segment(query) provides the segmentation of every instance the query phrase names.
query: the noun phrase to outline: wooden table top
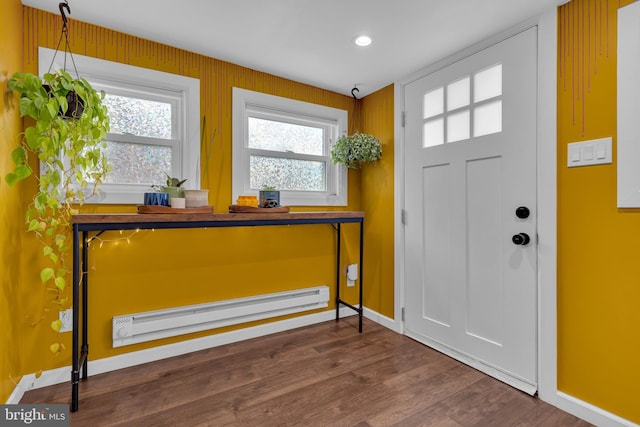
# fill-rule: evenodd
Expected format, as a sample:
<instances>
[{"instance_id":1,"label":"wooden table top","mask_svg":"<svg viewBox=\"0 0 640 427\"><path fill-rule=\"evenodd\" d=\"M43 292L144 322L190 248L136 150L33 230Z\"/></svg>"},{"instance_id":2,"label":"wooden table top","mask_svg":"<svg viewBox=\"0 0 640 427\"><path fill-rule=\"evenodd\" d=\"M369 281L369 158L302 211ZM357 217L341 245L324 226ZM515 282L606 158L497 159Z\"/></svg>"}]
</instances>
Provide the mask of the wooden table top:
<instances>
[{"instance_id":1,"label":"wooden table top","mask_svg":"<svg viewBox=\"0 0 640 427\"><path fill-rule=\"evenodd\" d=\"M273 221L283 221L299 222L310 221L329 222L334 219L338 222L357 222L365 217L363 211L324 211L322 212L301 212L279 213L215 213L211 214L191 213L170 213L150 214L128 213L85 213L72 215L72 224L110 224L149 223L184 223L195 222L199 223L206 222L217 223L246 221L247 223Z\"/></svg>"}]
</instances>

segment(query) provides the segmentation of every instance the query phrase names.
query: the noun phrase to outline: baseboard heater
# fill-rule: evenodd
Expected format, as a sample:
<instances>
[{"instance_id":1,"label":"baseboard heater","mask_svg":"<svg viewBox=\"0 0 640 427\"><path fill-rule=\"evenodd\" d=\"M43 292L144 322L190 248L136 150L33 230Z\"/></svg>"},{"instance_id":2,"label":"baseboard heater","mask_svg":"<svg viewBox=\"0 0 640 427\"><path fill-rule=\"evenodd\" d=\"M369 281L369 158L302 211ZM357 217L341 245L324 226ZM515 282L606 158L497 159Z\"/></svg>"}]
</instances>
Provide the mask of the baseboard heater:
<instances>
[{"instance_id":1,"label":"baseboard heater","mask_svg":"<svg viewBox=\"0 0 640 427\"><path fill-rule=\"evenodd\" d=\"M117 347L221 327L327 307L329 299L329 288L325 286L315 287L229 300L119 316L113 317L112 326L113 347Z\"/></svg>"}]
</instances>

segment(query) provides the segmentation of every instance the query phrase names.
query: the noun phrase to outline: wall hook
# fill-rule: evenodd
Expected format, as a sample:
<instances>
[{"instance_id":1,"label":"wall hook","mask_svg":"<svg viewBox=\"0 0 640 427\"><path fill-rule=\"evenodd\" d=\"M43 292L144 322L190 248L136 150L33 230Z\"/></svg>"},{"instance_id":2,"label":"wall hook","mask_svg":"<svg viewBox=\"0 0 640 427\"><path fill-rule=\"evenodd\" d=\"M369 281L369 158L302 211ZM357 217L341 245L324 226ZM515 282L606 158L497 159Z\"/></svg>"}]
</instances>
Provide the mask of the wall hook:
<instances>
[{"instance_id":1,"label":"wall hook","mask_svg":"<svg viewBox=\"0 0 640 427\"><path fill-rule=\"evenodd\" d=\"M351 91L352 97L353 95L354 100L357 100L358 99L354 93L354 91L360 92L359 91L359 90L355 85L354 87Z\"/></svg>"},{"instance_id":2,"label":"wall hook","mask_svg":"<svg viewBox=\"0 0 640 427\"><path fill-rule=\"evenodd\" d=\"M60 37L53 56L48 72L51 72L57 54L60 48L61 43L63 38L65 39L64 57L64 61L63 68L66 72L67 64L67 52L69 55L77 78L80 79L77 69L71 50L70 46L69 37L69 30L67 25L68 19L65 13L66 8L67 14L71 14L70 10L70 6L68 4L68 0L64 0L63 2L59 3L59 9L63 22Z\"/></svg>"},{"instance_id":3,"label":"wall hook","mask_svg":"<svg viewBox=\"0 0 640 427\"><path fill-rule=\"evenodd\" d=\"M67 0L63 2L59 3L59 9L62 17L63 23L63 27L66 27L67 23L67 18L65 13L64 10L65 8L67 11L67 13L71 14L69 5L68 4Z\"/></svg>"}]
</instances>

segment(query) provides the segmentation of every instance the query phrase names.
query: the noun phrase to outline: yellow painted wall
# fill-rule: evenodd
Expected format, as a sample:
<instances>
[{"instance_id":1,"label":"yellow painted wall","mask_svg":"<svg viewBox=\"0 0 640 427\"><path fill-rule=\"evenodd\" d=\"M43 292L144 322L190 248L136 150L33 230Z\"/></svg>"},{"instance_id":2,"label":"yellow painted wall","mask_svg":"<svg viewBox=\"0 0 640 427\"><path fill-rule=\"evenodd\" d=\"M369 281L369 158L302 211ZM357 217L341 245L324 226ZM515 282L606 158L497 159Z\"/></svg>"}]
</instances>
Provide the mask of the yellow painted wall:
<instances>
[{"instance_id":1,"label":"yellow painted wall","mask_svg":"<svg viewBox=\"0 0 640 427\"><path fill-rule=\"evenodd\" d=\"M640 395L637 388L640 381L640 273L638 237L640 230L640 211L635 209L616 209L616 93L617 9L632 1L574 0L559 8L558 110L558 388L562 391L634 422L640 424ZM614 138L614 164L567 169L567 143L609 136Z\"/></svg>"},{"instance_id":2,"label":"yellow painted wall","mask_svg":"<svg viewBox=\"0 0 640 427\"><path fill-rule=\"evenodd\" d=\"M16 99L7 96L8 88L7 84L9 76L22 67L22 6L20 0L3 0L0 4L0 14L2 21L0 28L0 176L2 180L0 184L0 326L0 403L5 403L13 391L16 383L20 378L19 348L21 339L16 319L20 319L21 311L19 306L18 289L20 282L19 265L23 218L21 211L21 201L18 191L11 191L5 183L3 177L12 167L11 155L12 147L22 127Z\"/></svg>"},{"instance_id":3,"label":"yellow painted wall","mask_svg":"<svg viewBox=\"0 0 640 427\"><path fill-rule=\"evenodd\" d=\"M90 355L93 360L213 333L201 333L116 349L111 348L111 318L117 315L325 284L334 287L335 235L330 225L320 226L274 227L223 229L143 231L137 234L110 232L104 234L90 246ZM218 135L204 187L210 189L209 201L221 213L231 204L231 95L233 86L343 109L349 111L350 131L355 129L355 105L352 98L106 29L71 20L69 26L73 53L199 78L201 83L201 112L207 116L208 130L217 129ZM43 300L34 289L40 287L38 275L41 251L34 240L25 235L22 252L20 297L23 301L21 309L25 314L17 327L22 339L20 352L21 374L70 364L70 349L55 360L48 352L48 345L56 337L47 325L56 313L45 314L43 322L34 328L24 318L35 320L43 315ZM55 48L60 33L60 16L24 7L25 71L37 72L37 46ZM358 262L357 224L344 225L343 256L344 264ZM348 207L335 209L358 210L362 209L359 174L350 172ZM86 212L129 212L135 209L130 206L86 206ZM344 288L340 293L350 302L357 303L357 288ZM65 334L63 341L70 347L70 334Z\"/></svg>"},{"instance_id":4,"label":"yellow painted wall","mask_svg":"<svg viewBox=\"0 0 640 427\"><path fill-rule=\"evenodd\" d=\"M390 85L362 99L360 118L360 131L378 136L383 147L383 154L381 160L375 164L367 165L361 170L361 181L362 207L366 214L365 226L366 238L364 277L366 289L364 297L364 306L370 308L390 318L394 318L394 150L394 86Z\"/></svg>"}]
</instances>

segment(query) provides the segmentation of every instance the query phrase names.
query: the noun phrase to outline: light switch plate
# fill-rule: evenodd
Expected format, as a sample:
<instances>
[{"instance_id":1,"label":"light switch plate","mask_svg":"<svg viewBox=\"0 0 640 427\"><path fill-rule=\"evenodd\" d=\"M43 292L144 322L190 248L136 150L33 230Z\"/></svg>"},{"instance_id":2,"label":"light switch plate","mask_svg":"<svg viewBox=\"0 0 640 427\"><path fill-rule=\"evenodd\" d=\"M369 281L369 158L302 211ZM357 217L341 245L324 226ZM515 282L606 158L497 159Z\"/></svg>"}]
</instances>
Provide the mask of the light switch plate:
<instances>
[{"instance_id":1,"label":"light switch plate","mask_svg":"<svg viewBox=\"0 0 640 427\"><path fill-rule=\"evenodd\" d=\"M611 136L606 138L598 139L572 143L568 144L568 162L567 166L572 167L589 166L601 164L608 164L612 163L612 140Z\"/></svg>"}]
</instances>

